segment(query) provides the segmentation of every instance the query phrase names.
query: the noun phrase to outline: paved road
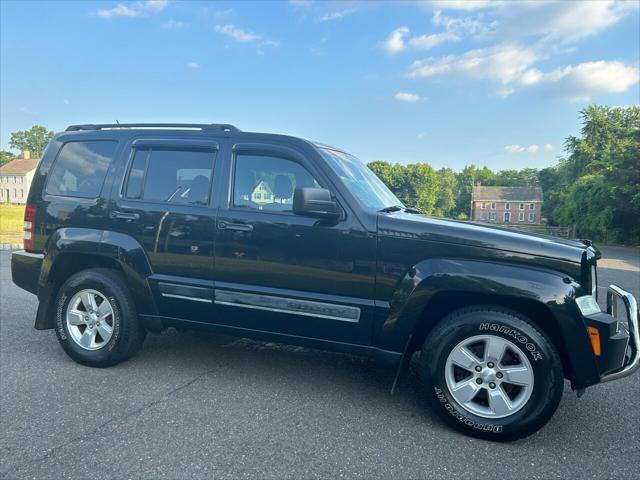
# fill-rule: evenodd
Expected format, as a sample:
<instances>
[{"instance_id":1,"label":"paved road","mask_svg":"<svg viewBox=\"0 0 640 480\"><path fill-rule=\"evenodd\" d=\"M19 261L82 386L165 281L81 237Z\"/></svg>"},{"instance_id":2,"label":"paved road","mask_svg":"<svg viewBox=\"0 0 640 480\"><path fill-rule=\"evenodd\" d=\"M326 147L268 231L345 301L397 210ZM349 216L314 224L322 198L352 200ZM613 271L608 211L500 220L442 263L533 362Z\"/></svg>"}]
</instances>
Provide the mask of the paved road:
<instances>
[{"instance_id":1,"label":"paved road","mask_svg":"<svg viewBox=\"0 0 640 480\"><path fill-rule=\"evenodd\" d=\"M444 427L426 408L410 374L393 397L388 394L394 372L358 357L199 333L150 335L140 356L120 366L102 370L83 367L68 359L56 342L54 331L35 331L32 326L36 308L35 297L15 287L10 280L8 253L0 253L0 478L298 478L330 477L373 478L591 478L637 478L640 455L640 375L590 389L581 400L567 388L559 409L549 424L536 435L512 444L498 444L467 438ZM639 250L603 249L609 260L601 262L600 285L616 282L633 290L640 298L640 254Z\"/></svg>"}]
</instances>

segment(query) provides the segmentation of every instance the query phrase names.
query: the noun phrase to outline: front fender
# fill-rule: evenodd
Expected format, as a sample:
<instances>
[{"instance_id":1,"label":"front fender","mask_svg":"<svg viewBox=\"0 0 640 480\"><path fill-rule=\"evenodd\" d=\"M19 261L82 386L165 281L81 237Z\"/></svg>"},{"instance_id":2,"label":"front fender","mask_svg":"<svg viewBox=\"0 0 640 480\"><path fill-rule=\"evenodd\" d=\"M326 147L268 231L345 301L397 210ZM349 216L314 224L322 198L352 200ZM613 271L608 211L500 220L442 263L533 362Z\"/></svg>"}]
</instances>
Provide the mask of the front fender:
<instances>
[{"instance_id":1,"label":"front fender","mask_svg":"<svg viewBox=\"0 0 640 480\"><path fill-rule=\"evenodd\" d=\"M40 303L35 325L37 329L53 328L50 309L60 284L59 272L75 272L85 268L98 267L115 267L122 272L136 304L139 314L156 315L157 311L147 279L153 273L150 264L143 248L133 237L121 233L95 229L77 228L62 228L55 231L49 238L44 250L44 257L38 281L38 296Z\"/></svg>"},{"instance_id":2,"label":"front fender","mask_svg":"<svg viewBox=\"0 0 640 480\"><path fill-rule=\"evenodd\" d=\"M574 377L574 384L580 386L597 383L599 376L596 362L584 322L575 304L575 297L583 294L581 286L565 274L542 268L503 263L453 258L427 259L412 267L399 283L389 303L388 311L376 335L376 343L381 349L407 352L411 337L420 322L435 322L439 318L429 318L430 308L439 294L456 292L452 299L460 298L460 307L466 306L465 295L483 297L485 303L491 303L492 296L498 304L521 302L525 306L533 302L546 308L550 314L541 319L529 314L535 322L553 322L540 326L547 331L559 331L558 337L567 355ZM447 307L451 310L457 308L454 304Z\"/></svg>"}]
</instances>

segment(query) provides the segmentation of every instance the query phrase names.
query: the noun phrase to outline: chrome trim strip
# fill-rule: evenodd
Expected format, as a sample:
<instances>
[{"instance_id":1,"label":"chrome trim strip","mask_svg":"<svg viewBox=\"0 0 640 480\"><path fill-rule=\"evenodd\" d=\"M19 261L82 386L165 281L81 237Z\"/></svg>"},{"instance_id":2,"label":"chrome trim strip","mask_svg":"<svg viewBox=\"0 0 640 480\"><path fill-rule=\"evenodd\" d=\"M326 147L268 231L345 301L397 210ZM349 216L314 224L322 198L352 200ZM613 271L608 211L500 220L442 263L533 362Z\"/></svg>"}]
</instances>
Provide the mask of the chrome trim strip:
<instances>
[{"instance_id":1,"label":"chrome trim strip","mask_svg":"<svg viewBox=\"0 0 640 480\"><path fill-rule=\"evenodd\" d=\"M212 300L208 299L192 297L180 295L161 292L161 296L165 297L188 300L206 303L213 303Z\"/></svg>"},{"instance_id":2,"label":"chrome trim strip","mask_svg":"<svg viewBox=\"0 0 640 480\"><path fill-rule=\"evenodd\" d=\"M640 366L640 338L638 314L638 305L634 296L616 285L610 285L607 294L607 313L613 316L617 320L617 313L614 300L614 296L620 297L624 305L628 319L629 337L628 348L631 347L631 356L626 365L623 364L621 370L606 375L601 378L601 382L606 382L626 377L634 373Z\"/></svg>"},{"instance_id":3,"label":"chrome trim strip","mask_svg":"<svg viewBox=\"0 0 640 480\"><path fill-rule=\"evenodd\" d=\"M359 323L361 309L357 307L335 304L266 295L222 290L216 289L214 296L216 304L253 309L320 318L342 321L353 323Z\"/></svg>"}]
</instances>

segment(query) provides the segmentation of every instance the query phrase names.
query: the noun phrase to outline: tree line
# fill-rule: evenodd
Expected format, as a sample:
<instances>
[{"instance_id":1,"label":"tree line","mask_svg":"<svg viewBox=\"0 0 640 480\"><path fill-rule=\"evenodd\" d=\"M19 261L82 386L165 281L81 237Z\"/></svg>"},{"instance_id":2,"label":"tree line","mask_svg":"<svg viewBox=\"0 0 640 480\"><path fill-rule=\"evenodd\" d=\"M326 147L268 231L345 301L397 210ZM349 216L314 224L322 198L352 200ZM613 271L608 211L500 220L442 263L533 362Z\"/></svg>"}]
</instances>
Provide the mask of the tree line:
<instances>
[{"instance_id":1,"label":"tree line","mask_svg":"<svg viewBox=\"0 0 640 480\"><path fill-rule=\"evenodd\" d=\"M479 179L486 186L541 186L544 194L543 216L551 226L574 226L578 236L604 242L640 244L640 106L612 107L591 105L580 112L582 125L580 136L566 138L563 155L555 166L541 169L530 168L493 171L487 167L467 166L459 173L447 168L435 169L427 162L405 165L383 161L370 162L369 166L405 205L416 208L429 215L467 220L470 213L472 184ZM36 124L31 129L12 133L9 146L17 150L30 150L32 158L39 158L53 133L42 126ZM20 155L2 150L0 154L0 165Z\"/></svg>"},{"instance_id":2,"label":"tree line","mask_svg":"<svg viewBox=\"0 0 640 480\"><path fill-rule=\"evenodd\" d=\"M640 244L640 106L612 107L591 105L580 112L582 127L580 136L566 138L563 155L555 166L541 169L529 168L494 172L489 168L469 165L459 172L446 168L436 170L426 162L406 165L377 161L369 163L370 167L406 206L417 208L427 215L460 219L469 219L472 185L479 179L486 186L541 186L544 193L543 216L551 226L574 226L578 236L604 242Z\"/></svg>"}]
</instances>

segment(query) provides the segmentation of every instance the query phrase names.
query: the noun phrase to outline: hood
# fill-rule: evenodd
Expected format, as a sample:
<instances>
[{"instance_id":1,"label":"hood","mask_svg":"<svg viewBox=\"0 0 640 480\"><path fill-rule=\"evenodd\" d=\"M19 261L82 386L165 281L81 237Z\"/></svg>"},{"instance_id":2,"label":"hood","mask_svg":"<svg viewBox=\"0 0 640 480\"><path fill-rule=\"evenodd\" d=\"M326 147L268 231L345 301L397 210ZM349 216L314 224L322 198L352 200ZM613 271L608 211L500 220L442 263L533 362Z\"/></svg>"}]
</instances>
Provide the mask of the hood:
<instances>
[{"instance_id":1,"label":"hood","mask_svg":"<svg viewBox=\"0 0 640 480\"><path fill-rule=\"evenodd\" d=\"M390 214L380 213L378 219L378 232L382 235L400 236L438 242L466 245L477 247L541 256L576 263L580 263L584 254L588 247L580 241L563 239L547 235L523 232L519 230L492 226L462 221L448 220L398 211Z\"/></svg>"}]
</instances>

